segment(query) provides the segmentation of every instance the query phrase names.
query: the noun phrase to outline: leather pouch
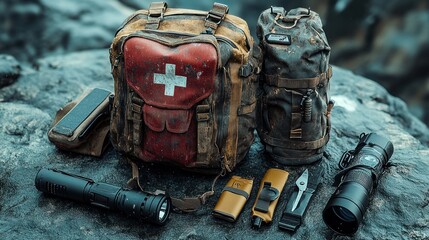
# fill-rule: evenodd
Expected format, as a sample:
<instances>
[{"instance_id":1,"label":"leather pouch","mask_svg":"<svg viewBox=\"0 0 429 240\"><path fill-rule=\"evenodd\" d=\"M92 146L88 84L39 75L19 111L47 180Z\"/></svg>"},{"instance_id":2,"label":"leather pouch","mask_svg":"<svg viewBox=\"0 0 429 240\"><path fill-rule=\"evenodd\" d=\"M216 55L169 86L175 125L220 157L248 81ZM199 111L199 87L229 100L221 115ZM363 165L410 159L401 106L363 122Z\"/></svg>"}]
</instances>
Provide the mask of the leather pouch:
<instances>
[{"instance_id":1,"label":"leather pouch","mask_svg":"<svg viewBox=\"0 0 429 240\"><path fill-rule=\"evenodd\" d=\"M252 189L253 183L253 179L247 179L237 176L232 176L224 188L216 205L212 213L216 217L231 222L235 222L240 214L248 199L250 195Z\"/></svg>"},{"instance_id":2,"label":"leather pouch","mask_svg":"<svg viewBox=\"0 0 429 240\"><path fill-rule=\"evenodd\" d=\"M271 222L278 202L281 194L288 178L289 173L286 170L272 168L267 170L261 182L256 200L254 205L252 209L252 227L256 229L260 229L262 222L267 224Z\"/></svg>"},{"instance_id":3,"label":"leather pouch","mask_svg":"<svg viewBox=\"0 0 429 240\"><path fill-rule=\"evenodd\" d=\"M110 118L110 107L109 100L112 93L103 89L95 88L88 91L58 111L51 127L48 133L49 140L60 149L81 154L96 156L100 156L108 145L109 141L108 137Z\"/></svg>"}]
</instances>

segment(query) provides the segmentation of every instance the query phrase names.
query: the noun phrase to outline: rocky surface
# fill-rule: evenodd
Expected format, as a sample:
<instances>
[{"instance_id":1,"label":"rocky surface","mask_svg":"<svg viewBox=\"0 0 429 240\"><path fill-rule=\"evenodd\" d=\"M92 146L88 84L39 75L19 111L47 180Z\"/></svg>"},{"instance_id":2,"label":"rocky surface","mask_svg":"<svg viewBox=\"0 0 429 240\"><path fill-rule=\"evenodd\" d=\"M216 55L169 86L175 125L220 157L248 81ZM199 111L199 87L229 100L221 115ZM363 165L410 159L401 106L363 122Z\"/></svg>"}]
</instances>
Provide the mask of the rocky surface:
<instances>
[{"instance_id":1,"label":"rocky surface","mask_svg":"<svg viewBox=\"0 0 429 240\"><path fill-rule=\"evenodd\" d=\"M48 141L47 132L56 111L91 86L113 90L113 86L107 50L116 29L133 8L147 7L147 2L135 0L105 1L101 0L74 1L68 0L8 0L0 2L0 9L5 10L0 16L0 53L12 54L20 63L8 56L0 55L0 239L245 239L254 238L277 239L350 239L335 234L327 228L321 219L321 212L335 188L331 186L342 152L354 148L361 132L376 132L389 138L395 146L395 152L391 160L393 164L382 177L367 213L355 239L429 239L429 181L427 174L429 167L429 130L424 124L411 115L406 104L390 94L377 83L336 67L331 87L336 104L332 114L333 130L327 151L329 158L323 159L324 179L302 226L294 235L278 230L277 225L290 191L297 177L304 169L279 166L267 160L263 153L263 147L257 138L245 162L233 174L254 178L257 185L268 167L278 166L287 170L291 173L272 225L264 227L259 231L250 229L250 209L255 199L256 185L247 205L237 222L233 224L214 219L210 214L222 188L231 175L222 178L218 183L215 196L198 212L187 214L172 214L166 226L159 227L136 221L115 213L69 201L45 196L34 188L34 179L38 170L43 167L55 168L124 187L132 172L126 161L111 148L100 159L59 151ZM333 47L333 60L362 73L377 78L385 73L392 82L405 89L400 83L410 75L413 79L427 80L425 61L427 49L426 6L420 1L392 1L384 5L382 1L325 0L321 1L303 1L299 4L319 11L327 24L326 29ZM194 196L209 189L213 177L186 173L176 169L146 165L142 171L144 187L149 191L163 189L175 196ZM237 1L224 1L231 6L231 13L244 17L253 30L260 10L267 8L266 2L246 1L246 9ZM424 99L424 88L421 81L410 81L406 88L419 90L416 98ZM369 38L375 47L365 49L365 38L372 30L366 26L377 26L376 37ZM362 25L370 9L386 10L374 13L376 25ZM207 9L212 5L208 1L192 2L194 8ZM170 0L170 7L189 7L188 3ZM407 44L401 46L401 41L389 42L391 38L407 40ZM283 1L271 1L269 5L281 5ZM347 30L334 34L335 28ZM371 74L360 69L373 69ZM351 22L337 19L356 19ZM408 11L416 12L408 18ZM346 28L334 24L347 24Z\"/></svg>"},{"instance_id":2,"label":"rocky surface","mask_svg":"<svg viewBox=\"0 0 429 240\"><path fill-rule=\"evenodd\" d=\"M131 9L116 1L91 0L81 1L55 0L6 0L0 2L0 8L2 12L0 16L0 52L6 52L16 57L21 60L33 61L42 56L82 50L109 47L112 37L112 35L126 17L132 13Z\"/></svg>"},{"instance_id":3,"label":"rocky surface","mask_svg":"<svg viewBox=\"0 0 429 240\"><path fill-rule=\"evenodd\" d=\"M17 60L12 56L8 55L0 55L0 88L11 84L15 81L16 81L20 74L21 67Z\"/></svg>"},{"instance_id":4,"label":"rocky surface","mask_svg":"<svg viewBox=\"0 0 429 240\"><path fill-rule=\"evenodd\" d=\"M233 224L214 219L210 214L222 188L230 175L221 179L216 187L217 192L202 209L194 213L184 214L173 213L165 226L161 227L139 222L116 213L70 201L49 197L37 191L34 186L34 179L39 168L56 168L72 173L90 177L98 181L124 186L131 175L130 167L112 148L100 158L86 157L57 150L47 139L47 132L56 110L77 96L88 87L98 87L113 89L107 50L94 50L41 59L34 68L24 68L17 82L0 90L0 138L1 142L0 161L0 239L48 239L52 238L67 239L241 239L255 238L276 239L348 239L335 234L327 228L321 219L321 211L335 188L331 186L337 170L337 163L343 151L354 148L359 134L363 132L377 132L389 138L395 146L395 152L391 160L394 166L390 167L383 176L368 211L355 239L429 239L429 233L429 181L427 177L429 150L429 129L409 113L404 102L388 94L386 90L374 82L335 67L332 82L332 98L336 100L336 105L332 114L333 118L332 136L327 152L330 157L322 162L325 173L321 186L305 219L304 224L294 235L278 230L277 224L295 179L305 169L278 166L286 169L291 173L272 224L257 231L250 229L250 209L256 194L255 185L249 202L237 222ZM144 186L149 191L164 189L174 196L192 196L203 192L209 188L213 177L186 173L179 170L146 164L142 173ZM256 139L245 162L234 174L246 177L254 177L257 185L268 167L277 166L265 158L262 145Z\"/></svg>"}]
</instances>

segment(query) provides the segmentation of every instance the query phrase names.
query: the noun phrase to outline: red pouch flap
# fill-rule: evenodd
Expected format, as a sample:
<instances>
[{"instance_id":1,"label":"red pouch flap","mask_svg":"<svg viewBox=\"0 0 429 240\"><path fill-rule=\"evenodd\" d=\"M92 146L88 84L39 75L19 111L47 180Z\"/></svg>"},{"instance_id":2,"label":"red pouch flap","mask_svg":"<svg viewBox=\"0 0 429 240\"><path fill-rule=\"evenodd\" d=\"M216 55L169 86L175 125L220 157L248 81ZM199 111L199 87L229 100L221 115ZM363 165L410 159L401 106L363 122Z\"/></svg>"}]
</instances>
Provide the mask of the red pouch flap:
<instances>
[{"instance_id":1,"label":"red pouch flap","mask_svg":"<svg viewBox=\"0 0 429 240\"><path fill-rule=\"evenodd\" d=\"M154 41L139 37L132 37L124 45L125 76L128 84L142 97L144 101L150 105L165 109L189 109L197 103L210 95L215 90L215 82L217 67L217 51L213 44L197 42L186 43L176 46L167 46Z\"/></svg>"},{"instance_id":2,"label":"red pouch flap","mask_svg":"<svg viewBox=\"0 0 429 240\"><path fill-rule=\"evenodd\" d=\"M146 125L152 130L156 132L161 132L165 130L165 126L169 132L174 133L185 133L188 131L193 114L193 110L171 110L161 109L148 105L143 106L144 121Z\"/></svg>"}]
</instances>

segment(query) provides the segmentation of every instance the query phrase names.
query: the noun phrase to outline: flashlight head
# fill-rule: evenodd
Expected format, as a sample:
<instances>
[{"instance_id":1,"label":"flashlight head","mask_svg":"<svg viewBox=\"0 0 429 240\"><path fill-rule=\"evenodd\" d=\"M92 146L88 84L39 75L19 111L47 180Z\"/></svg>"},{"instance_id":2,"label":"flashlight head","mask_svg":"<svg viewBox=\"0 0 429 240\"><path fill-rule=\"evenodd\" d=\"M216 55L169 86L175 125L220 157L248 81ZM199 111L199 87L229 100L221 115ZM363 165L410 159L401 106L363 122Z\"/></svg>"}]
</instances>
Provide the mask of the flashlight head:
<instances>
[{"instance_id":1,"label":"flashlight head","mask_svg":"<svg viewBox=\"0 0 429 240\"><path fill-rule=\"evenodd\" d=\"M333 230L338 233L346 235L351 235L356 232L370 203L370 197L378 181L379 177L382 173L393 153L394 149L393 144L387 139L374 133L369 134L362 134L359 142L354 151L348 151L349 156L343 154L348 158L343 157L340 161L340 167L343 167L343 171L339 174L341 180L335 192L331 197L326 206L323 212L323 219L328 226Z\"/></svg>"},{"instance_id":2,"label":"flashlight head","mask_svg":"<svg viewBox=\"0 0 429 240\"><path fill-rule=\"evenodd\" d=\"M157 207L157 211L156 209L157 215L157 219L156 223L160 225L164 225L166 222L169 216L171 208L171 202L170 198L164 196L160 201Z\"/></svg>"},{"instance_id":3,"label":"flashlight head","mask_svg":"<svg viewBox=\"0 0 429 240\"><path fill-rule=\"evenodd\" d=\"M149 193L137 191L127 190L129 189L124 189L120 191L116 207L122 212L130 216L133 216L143 221L148 222L154 223L160 225L164 225L168 219L171 209L171 199L164 194L157 194L157 195Z\"/></svg>"}]
</instances>

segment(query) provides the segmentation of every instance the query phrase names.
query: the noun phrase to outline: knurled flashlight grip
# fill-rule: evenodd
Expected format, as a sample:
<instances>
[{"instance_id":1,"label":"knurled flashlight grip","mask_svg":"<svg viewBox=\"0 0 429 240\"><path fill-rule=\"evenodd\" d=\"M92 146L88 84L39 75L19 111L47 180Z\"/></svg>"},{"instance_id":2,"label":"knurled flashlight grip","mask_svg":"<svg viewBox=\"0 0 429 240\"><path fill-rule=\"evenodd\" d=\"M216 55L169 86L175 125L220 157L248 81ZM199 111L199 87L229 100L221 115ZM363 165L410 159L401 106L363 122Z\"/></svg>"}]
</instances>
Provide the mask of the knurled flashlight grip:
<instances>
[{"instance_id":1,"label":"knurled flashlight grip","mask_svg":"<svg viewBox=\"0 0 429 240\"><path fill-rule=\"evenodd\" d=\"M35 185L38 190L51 195L86 203L108 209L119 211L129 216L135 217L141 220L161 225L165 224L170 212L171 202L168 196L162 194L156 195L144 192L127 189L104 183L96 183L91 179L67 173L53 169L41 169L38 173L35 180Z\"/></svg>"}]
</instances>

